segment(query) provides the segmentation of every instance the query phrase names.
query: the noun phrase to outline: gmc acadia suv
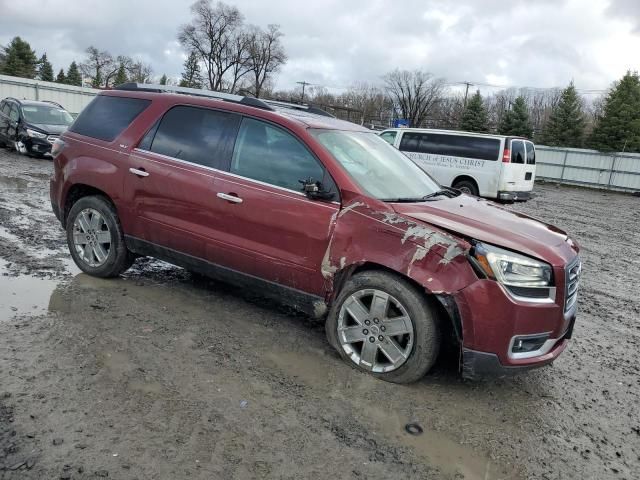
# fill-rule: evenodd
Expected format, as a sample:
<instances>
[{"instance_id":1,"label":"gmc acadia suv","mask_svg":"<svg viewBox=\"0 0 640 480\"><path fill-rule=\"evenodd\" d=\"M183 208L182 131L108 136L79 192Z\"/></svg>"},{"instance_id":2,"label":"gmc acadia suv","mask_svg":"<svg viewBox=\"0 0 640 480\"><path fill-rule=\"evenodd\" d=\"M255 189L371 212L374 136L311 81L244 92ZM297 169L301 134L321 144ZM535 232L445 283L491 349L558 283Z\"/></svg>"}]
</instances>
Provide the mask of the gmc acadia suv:
<instances>
[{"instance_id":1,"label":"gmc acadia suv","mask_svg":"<svg viewBox=\"0 0 640 480\"><path fill-rule=\"evenodd\" d=\"M560 229L452 189L442 187L404 155L374 133L313 108L207 91L153 85L125 84L97 96L53 147L55 171L50 188L52 208L65 229L72 258L86 274L113 278L127 269L138 255L152 256L272 297L325 320L328 339L348 364L388 381L404 383L419 380L434 364L446 331L454 334L460 344L462 375L498 374L551 363L566 348L574 325L580 268L577 244Z\"/></svg>"}]
</instances>

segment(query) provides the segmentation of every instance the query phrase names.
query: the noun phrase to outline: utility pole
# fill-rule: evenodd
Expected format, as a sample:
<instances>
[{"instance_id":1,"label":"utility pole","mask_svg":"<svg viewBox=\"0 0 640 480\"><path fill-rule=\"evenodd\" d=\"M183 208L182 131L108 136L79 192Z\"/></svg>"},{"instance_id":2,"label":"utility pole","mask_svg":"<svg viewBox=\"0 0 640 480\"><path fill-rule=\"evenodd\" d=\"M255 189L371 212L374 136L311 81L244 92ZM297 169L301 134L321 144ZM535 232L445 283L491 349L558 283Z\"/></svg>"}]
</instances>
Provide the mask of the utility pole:
<instances>
[{"instance_id":1,"label":"utility pole","mask_svg":"<svg viewBox=\"0 0 640 480\"><path fill-rule=\"evenodd\" d=\"M302 85L302 93L301 102L304 102L305 88L307 85L311 85L311 84L305 81L300 81L302 82L295 82L298 84Z\"/></svg>"},{"instance_id":2,"label":"utility pole","mask_svg":"<svg viewBox=\"0 0 640 480\"><path fill-rule=\"evenodd\" d=\"M467 99L469 87L473 85L472 83L468 82L463 82L466 86L464 100L464 107L466 107L467 101Z\"/></svg>"}]
</instances>

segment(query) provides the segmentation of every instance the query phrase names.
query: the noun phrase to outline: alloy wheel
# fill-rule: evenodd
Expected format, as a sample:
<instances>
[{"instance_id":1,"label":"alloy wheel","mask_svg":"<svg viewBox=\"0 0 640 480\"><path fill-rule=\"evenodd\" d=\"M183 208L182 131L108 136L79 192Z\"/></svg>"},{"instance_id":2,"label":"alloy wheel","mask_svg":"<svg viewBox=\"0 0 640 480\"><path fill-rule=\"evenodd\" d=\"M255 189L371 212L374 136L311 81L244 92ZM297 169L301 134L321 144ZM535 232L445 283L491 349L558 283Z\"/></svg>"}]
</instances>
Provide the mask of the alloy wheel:
<instances>
[{"instance_id":1,"label":"alloy wheel","mask_svg":"<svg viewBox=\"0 0 640 480\"><path fill-rule=\"evenodd\" d=\"M397 299L383 291L376 289L364 289L356 292L346 298L341 307L338 317L338 338L341 347L353 362L366 370L376 373L382 373L395 370L405 363L412 351L414 340L414 325L406 309Z\"/></svg>"},{"instance_id":2,"label":"alloy wheel","mask_svg":"<svg viewBox=\"0 0 640 480\"><path fill-rule=\"evenodd\" d=\"M82 261L91 267L98 267L104 264L108 258L112 243L111 234L103 216L95 209L88 208L79 212L74 222L73 229L73 242L75 250Z\"/></svg>"}]
</instances>

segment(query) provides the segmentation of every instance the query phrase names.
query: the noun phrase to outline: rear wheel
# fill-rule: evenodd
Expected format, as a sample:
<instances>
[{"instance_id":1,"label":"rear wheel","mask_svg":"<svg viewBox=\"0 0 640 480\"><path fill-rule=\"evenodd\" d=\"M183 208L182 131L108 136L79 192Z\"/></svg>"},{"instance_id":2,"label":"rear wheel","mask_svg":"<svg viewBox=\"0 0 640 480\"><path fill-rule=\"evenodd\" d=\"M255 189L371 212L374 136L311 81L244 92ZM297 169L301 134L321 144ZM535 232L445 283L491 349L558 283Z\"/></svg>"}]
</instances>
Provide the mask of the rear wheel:
<instances>
[{"instance_id":1,"label":"rear wheel","mask_svg":"<svg viewBox=\"0 0 640 480\"><path fill-rule=\"evenodd\" d=\"M70 252L75 262L82 271L91 275L105 278L117 276L129 268L135 259L134 255L128 251L124 241L124 235L114 206L106 198L99 196L87 196L80 199L72 206L66 222L67 240Z\"/></svg>"},{"instance_id":2,"label":"rear wheel","mask_svg":"<svg viewBox=\"0 0 640 480\"><path fill-rule=\"evenodd\" d=\"M453 187L467 194L475 196L479 196L478 186L471 180L464 179L457 181L453 184Z\"/></svg>"},{"instance_id":3,"label":"rear wheel","mask_svg":"<svg viewBox=\"0 0 640 480\"><path fill-rule=\"evenodd\" d=\"M440 330L437 317L424 294L404 279L390 273L378 271L367 271L355 275L348 281L332 306L326 324L326 331L329 341L338 351L343 359L356 368L371 374L383 380L398 383L408 383L416 381L423 377L435 362L440 348Z\"/></svg>"}]
</instances>

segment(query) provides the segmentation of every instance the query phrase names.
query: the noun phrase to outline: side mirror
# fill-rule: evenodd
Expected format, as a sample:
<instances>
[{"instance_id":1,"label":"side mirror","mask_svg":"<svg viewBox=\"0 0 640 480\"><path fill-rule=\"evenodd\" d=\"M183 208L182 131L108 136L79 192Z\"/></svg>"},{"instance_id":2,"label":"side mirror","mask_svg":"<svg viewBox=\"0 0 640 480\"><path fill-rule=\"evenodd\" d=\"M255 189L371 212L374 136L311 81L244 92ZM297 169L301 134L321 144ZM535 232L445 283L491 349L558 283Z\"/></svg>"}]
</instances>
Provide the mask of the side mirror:
<instances>
[{"instance_id":1,"label":"side mirror","mask_svg":"<svg viewBox=\"0 0 640 480\"><path fill-rule=\"evenodd\" d=\"M315 181L311 178L309 178L305 180L298 180L302 185L302 189L307 196L311 199L318 200L332 200L335 196L334 192L324 190L320 181Z\"/></svg>"}]
</instances>

